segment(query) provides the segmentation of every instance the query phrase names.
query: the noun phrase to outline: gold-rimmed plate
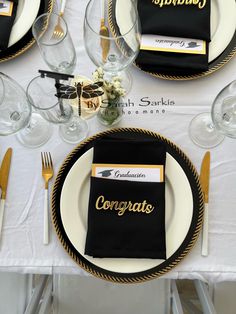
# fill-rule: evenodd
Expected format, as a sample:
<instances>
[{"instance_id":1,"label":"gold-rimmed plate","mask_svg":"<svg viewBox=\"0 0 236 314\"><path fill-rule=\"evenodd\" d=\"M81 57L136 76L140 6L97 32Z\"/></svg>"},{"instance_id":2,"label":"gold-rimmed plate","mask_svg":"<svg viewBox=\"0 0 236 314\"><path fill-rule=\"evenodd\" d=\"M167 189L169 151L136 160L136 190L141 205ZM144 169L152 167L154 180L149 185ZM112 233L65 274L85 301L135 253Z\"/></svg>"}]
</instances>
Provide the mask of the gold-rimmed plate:
<instances>
[{"instance_id":1,"label":"gold-rimmed plate","mask_svg":"<svg viewBox=\"0 0 236 314\"><path fill-rule=\"evenodd\" d=\"M13 32L10 37L9 44L8 48L4 50L0 51L0 63L7 61L16 57L20 55L29 49L35 42L32 33L31 27L36 17L44 13L52 11L54 0L36 0L33 5L31 0L25 0L20 2L19 10L20 10L16 17L16 20L12 30ZM30 14L30 19L29 17L25 17Z\"/></svg>"},{"instance_id":2,"label":"gold-rimmed plate","mask_svg":"<svg viewBox=\"0 0 236 314\"><path fill-rule=\"evenodd\" d=\"M184 153L174 144L167 139L160 135L146 130L131 128L125 129L115 129L98 134L84 142L71 152L64 162L57 176L52 195L52 216L54 225L58 236L63 246L69 254L82 268L96 276L110 281L128 283L144 281L159 277L169 271L181 261L184 256L188 253L194 244L201 228L202 217L203 213L203 204L202 193L197 173L193 165ZM93 146L96 140L109 134L123 138L135 138L142 139L151 138L165 143L167 151L166 176L166 222L167 256L167 260L147 259L135 259L95 258L84 255L84 249L86 236L87 216L89 193L89 182L93 152Z\"/></svg>"},{"instance_id":3,"label":"gold-rimmed plate","mask_svg":"<svg viewBox=\"0 0 236 314\"><path fill-rule=\"evenodd\" d=\"M180 74L173 69L173 71L170 70L161 72L153 72L142 69L141 65L135 63L136 66L146 73L162 79L175 80L187 80L194 79L206 76L218 70L234 57L236 53L236 0L211 0L211 41L209 45L209 68L205 71L190 73L186 72ZM126 21L129 21L125 17L123 7L126 7L125 11L129 11L128 4L123 0L115 0L109 2L109 23L112 30L115 34L119 34L123 27L127 28ZM129 43L126 44L131 47Z\"/></svg>"}]
</instances>

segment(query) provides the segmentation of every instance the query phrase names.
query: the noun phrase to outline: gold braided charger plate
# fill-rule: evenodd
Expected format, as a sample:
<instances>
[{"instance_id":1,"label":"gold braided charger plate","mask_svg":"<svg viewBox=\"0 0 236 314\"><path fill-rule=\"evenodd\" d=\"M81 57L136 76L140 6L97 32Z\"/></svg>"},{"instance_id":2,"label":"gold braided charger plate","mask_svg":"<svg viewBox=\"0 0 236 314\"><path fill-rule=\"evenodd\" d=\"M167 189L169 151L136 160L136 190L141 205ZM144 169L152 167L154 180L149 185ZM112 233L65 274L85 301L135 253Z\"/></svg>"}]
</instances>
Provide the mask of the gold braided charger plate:
<instances>
[{"instance_id":1,"label":"gold braided charger plate","mask_svg":"<svg viewBox=\"0 0 236 314\"><path fill-rule=\"evenodd\" d=\"M147 130L134 128L121 128L119 129L114 129L94 135L83 142L72 151L67 157L63 163L59 171L53 188L52 197L52 220L59 239L64 248L76 263L85 270L95 276L109 281L123 283L136 283L156 278L168 272L174 267L184 258L194 245L201 229L203 214L203 200L201 188L198 175L193 165L187 156L173 143L159 134ZM110 135L121 138L154 139L165 144L167 152L166 173L166 234L167 260L147 259L94 258L83 254L84 250L87 224L87 217L89 193L89 182L93 152L93 146L96 140Z\"/></svg>"},{"instance_id":2,"label":"gold braided charger plate","mask_svg":"<svg viewBox=\"0 0 236 314\"><path fill-rule=\"evenodd\" d=\"M7 49L0 51L0 63L7 61L16 57L20 55L29 49L35 42L32 32L31 27L35 19L40 15L49 12L51 12L53 8L54 0L44 0L36 1L38 5L30 3L35 0L28 0L21 4L20 5L19 9L21 12L17 15L15 23L12 29L13 33L10 38L9 46ZM27 22L23 23L27 15L32 15L36 18L29 18ZM38 12L33 12L29 11L31 7Z\"/></svg>"},{"instance_id":3,"label":"gold braided charger plate","mask_svg":"<svg viewBox=\"0 0 236 314\"><path fill-rule=\"evenodd\" d=\"M144 72L159 78L169 80L190 80L206 76L213 73L218 70L231 60L236 54L236 0L211 0L211 41L209 45L209 66L208 70L199 72L178 72L173 69L173 70L153 72L142 69L141 65L134 63L138 68ZM130 9L127 6L127 1L123 0L109 0L109 9L108 7L109 23L110 27L113 33L119 35L123 25L127 20L124 13ZM132 49L132 43L127 43L127 49ZM125 29L128 28L126 24Z\"/></svg>"}]
</instances>

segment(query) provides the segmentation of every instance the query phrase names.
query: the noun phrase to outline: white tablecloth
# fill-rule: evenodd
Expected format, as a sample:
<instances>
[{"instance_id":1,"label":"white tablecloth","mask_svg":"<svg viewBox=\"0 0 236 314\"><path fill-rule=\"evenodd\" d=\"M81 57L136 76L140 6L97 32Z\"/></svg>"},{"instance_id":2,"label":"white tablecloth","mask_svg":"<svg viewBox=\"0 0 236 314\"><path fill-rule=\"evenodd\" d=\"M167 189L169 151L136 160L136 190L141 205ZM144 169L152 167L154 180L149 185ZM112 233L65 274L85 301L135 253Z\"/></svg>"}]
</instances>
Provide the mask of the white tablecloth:
<instances>
[{"instance_id":1,"label":"white tablecloth","mask_svg":"<svg viewBox=\"0 0 236 314\"><path fill-rule=\"evenodd\" d=\"M0 137L0 156L1 160L8 146L13 147L13 155L2 237L0 245L0 271L15 271L25 273L65 273L86 275L65 252L52 227L50 245L44 246L42 242L43 228L43 215L44 183L41 176L41 170L40 151L51 151L53 158L56 172L64 159L74 146L63 142L58 135L58 130L55 126L52 138L46 145L39 149L32 150L22 147L14 136ZM236 78L236 59L234 58L220 70L207 77L191 81L166 81L152 77L132 67L131 72L133 79L132 91L128 96L130 105L124 108L122 120L118 126L123 127L129 126L146 128L160 133L169 138L182 148L190 158L198 170L205 151L192 143L188 135L188 126L192 118L198 113L210 110L212 102L219 91L227 84ZM164 276L166 278L195 278L212 281L236 280L236 140L227 138L221 145L211 150L212 155L209 215L209 257L202 257L200 253L200 238L193 249L178 266ZM75 72L90 77L92 72L95 68L86 54L83 41L83 19L85 7L87 0L68 0L65 15L76 49L78 61ZM15 79L25 88L30 80L37 75L37 69L47 69L36 45L22 55L13 60L0 64L0 70ZM89 121L89 135L106 129L94 118ZM147 96L152 103L144 107L140 99Z\"/></svg>"}]
</instances>

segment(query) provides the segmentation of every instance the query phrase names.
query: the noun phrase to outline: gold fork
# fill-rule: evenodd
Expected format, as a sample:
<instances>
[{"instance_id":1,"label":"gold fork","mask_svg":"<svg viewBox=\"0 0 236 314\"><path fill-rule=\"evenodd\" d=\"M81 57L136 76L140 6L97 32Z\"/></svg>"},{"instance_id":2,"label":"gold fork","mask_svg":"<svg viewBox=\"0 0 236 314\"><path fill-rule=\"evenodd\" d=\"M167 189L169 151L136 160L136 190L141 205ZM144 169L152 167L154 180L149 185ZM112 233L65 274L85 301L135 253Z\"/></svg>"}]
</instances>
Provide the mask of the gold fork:
<instances>
[{"instance_id":1,"label":"gold fork","mask_svg":"<svg viewBox=\"0 0 236 314\"><path fill-rule=\"evenodd\" d=\"M43 242L45 245L49 243L49 222L48 203L48 184L50 180L53 176L54 172L53 171L53 165L51 155L50 153L44 152L45 153L41 153L42 167L42 175L44 179L45 183L45 187L44 206L44 233Z\"/></svg>"},{"instance_id":2,"label":"gold fork","mask_svg":"<svg viewBox=\"0 0 236 314\"><path fill-rule=\"evenodd\" d=\"M62 3L60 12L58 18L57 23L54 29L53 33L52 38L57 39L59 39L63 37L64 35L64 31L61 25L60 21L62 16L63 16L66 2L66 0L63 0Z\"/></svg>"}]
</instances>

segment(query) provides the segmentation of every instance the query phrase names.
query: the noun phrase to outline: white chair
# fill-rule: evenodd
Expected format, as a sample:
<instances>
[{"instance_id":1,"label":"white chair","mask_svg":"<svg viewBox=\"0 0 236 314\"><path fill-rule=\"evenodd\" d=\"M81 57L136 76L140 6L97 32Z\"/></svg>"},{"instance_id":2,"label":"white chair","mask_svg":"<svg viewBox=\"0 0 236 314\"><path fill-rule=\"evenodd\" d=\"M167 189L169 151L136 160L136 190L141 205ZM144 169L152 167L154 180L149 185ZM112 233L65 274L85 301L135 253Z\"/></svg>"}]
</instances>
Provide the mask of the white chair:
<instances>
[{"instance_id":1,"label":"white chair","mask_svg":"<svg viewBox=\"0 0 236 314\"><path fill-rule=\"evenodd\" d=\"M142 314L159 314L170 313L170 280L159 279L140 284L127 284L129 285L111 283L89 276L82 277L80 276L55 275L53 279L53 313L60 314L76 314L80 313L87 314L116 314L120 313L127 314L131 313Z\"/></svg>"},{"instance_id":2,"label":"white chair","mask_svg":"<svg viewBox=\"0 0 236 314\"><path fill-rule=\"evenodd\" d=\"M20 314L24 313L31 296L32 291L33 279L31 275L27 275L11 273L0 273L0 313L9 314Z\"/></svg>"}]
</instances>

